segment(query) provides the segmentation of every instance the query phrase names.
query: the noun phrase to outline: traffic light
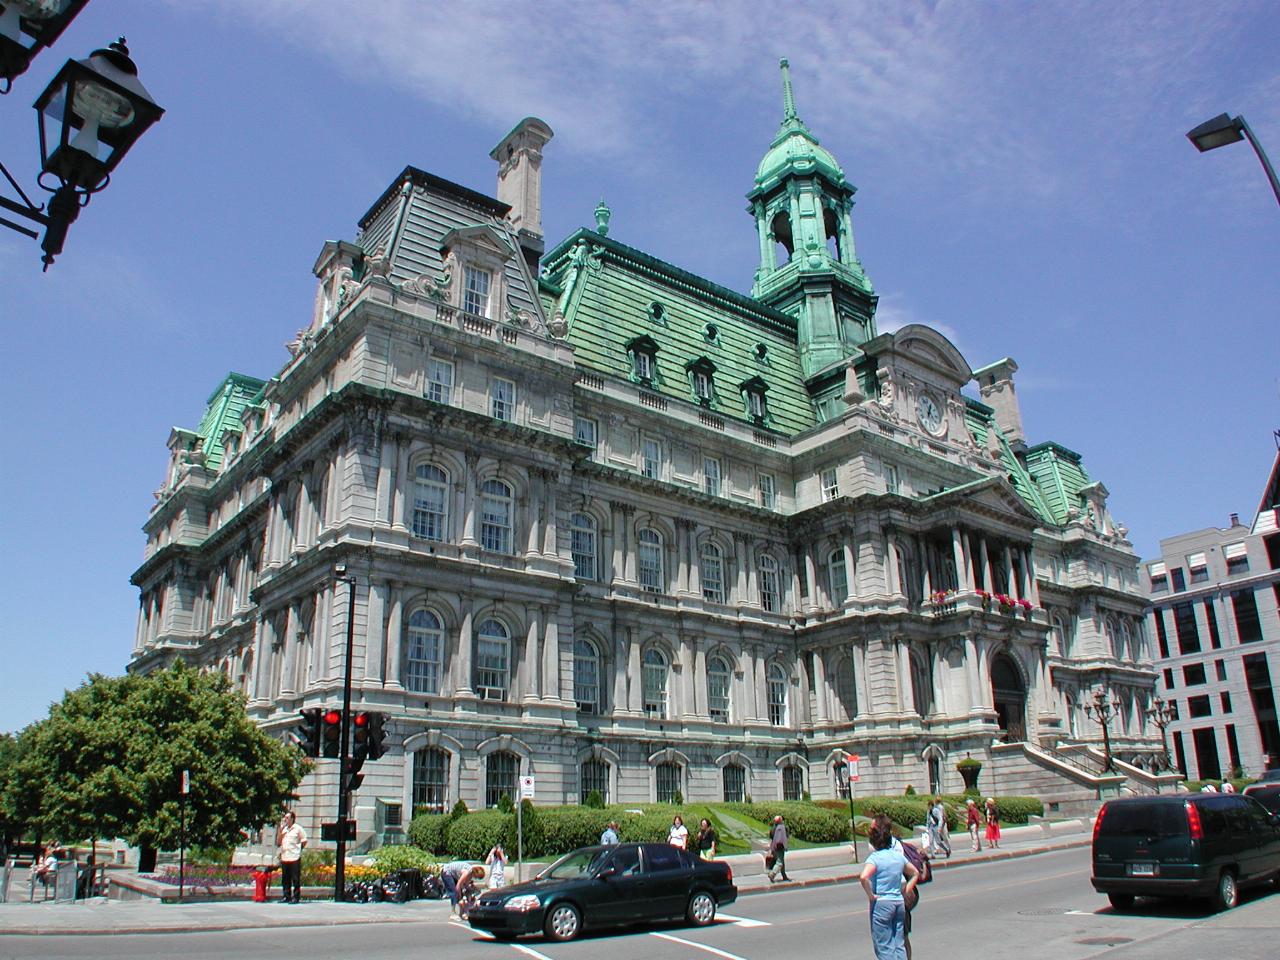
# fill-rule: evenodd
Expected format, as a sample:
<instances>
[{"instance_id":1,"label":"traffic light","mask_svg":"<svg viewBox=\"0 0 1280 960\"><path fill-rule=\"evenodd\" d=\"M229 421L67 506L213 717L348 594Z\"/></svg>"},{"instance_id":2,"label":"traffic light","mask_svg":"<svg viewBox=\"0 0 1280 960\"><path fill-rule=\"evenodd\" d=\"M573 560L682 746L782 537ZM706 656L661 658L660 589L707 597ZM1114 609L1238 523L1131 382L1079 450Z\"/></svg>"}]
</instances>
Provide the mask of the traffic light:
<instances>
[{"instance_id":1,"label":"traffic light","mask_svg":"<svg viewBox=\"0 0 1280 960\"><path fill-rule=\"evenodd\" d=\"M300 748L305 756L314 758L320 756L322 747L322 716L325 711L321 708L309 708L299 711L303 721L290 732L290 737Z\"/></svg>"},{"instance_id":2,"label":"traffic light","mask_svg":"<svg viewBox=\"0 0 1280 960\"><path fill-rule=\"evenodd\" d=\"M381 758L385 752L385 741L387 734L385 728L386 715L381 713L370 713L368 727L368 758L375 760Z\"/></svg>"},{"instance_id":3,"label":"traffic light","mask_svg":"<svg viewBox=\"0 0 1280 960\"><path fill-rule=\"evenodd\" d=\"M360 772L369 753L370 714L366 712L359 712L352 717L352 750L348 760L346 781L343 786L347 792L355 792L361 785L364 778Z\"/></svg>"},{"instance_id":4,"label":"traffic light","mask_svg":"<svg viewBox=\"0 0 1280 960\"><path fill-rule=\"evenodd\" d=\"M322 734L322 753L325 758L339 758L340 750L342 723L342 712L333 708L323 711L322 720L323 727Z\"/></svg>"}]
</instances>

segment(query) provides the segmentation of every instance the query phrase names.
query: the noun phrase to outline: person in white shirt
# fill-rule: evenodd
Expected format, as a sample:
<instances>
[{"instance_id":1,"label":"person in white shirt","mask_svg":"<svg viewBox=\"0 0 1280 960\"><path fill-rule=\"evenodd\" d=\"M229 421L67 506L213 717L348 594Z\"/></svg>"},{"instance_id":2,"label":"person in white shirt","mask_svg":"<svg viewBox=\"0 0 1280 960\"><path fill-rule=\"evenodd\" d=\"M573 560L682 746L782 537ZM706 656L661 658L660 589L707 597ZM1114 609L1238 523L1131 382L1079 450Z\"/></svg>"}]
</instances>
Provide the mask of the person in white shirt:
<instances>
[{"instance_id":1,"label":"person in white shirt","mask_svg":"<svg viewBox=\"0 0 1280 960\"><path fill-rule=\"evenodd\" d=\"M277 843L279 848L282 873L283 903L300 903L301 854L307 843L306 833L296 822L296 815L291 811L287 811L278 830Z\"/></svg>"},{"instance_id":2,"label":"person in white shirt","mask_svg":"<svg viewBox=\"0 0 1280 960\"><path fill-rule=\"evenodd\" d=\"M670 844L681 849L686 849L689 830L685 827L681 815L677 815L673 818L673 822L669 832L668 840Z\"/></svg>"}]
</instances>

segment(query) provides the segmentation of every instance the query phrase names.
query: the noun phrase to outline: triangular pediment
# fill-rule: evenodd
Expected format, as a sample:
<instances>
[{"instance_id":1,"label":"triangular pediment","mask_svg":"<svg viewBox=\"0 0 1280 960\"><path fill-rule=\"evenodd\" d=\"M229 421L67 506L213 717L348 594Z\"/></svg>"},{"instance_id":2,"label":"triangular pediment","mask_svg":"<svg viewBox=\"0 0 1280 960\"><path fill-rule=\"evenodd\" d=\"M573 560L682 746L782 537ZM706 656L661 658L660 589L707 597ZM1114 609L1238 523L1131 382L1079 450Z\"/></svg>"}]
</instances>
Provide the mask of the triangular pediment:
<instances>
[{"instance_id":1,"label":"triangular pediment","mask_svg":"<svg viewBox=\"0 0 1280 960\"><path fill-rule=\"evenodd\" d=\"M1037 527L1042 521L1018 493L1010 481L1003 477L996 476L985 478L941 492L927 499L931 504L942 505L948 504L975 509L981 512L1003 514L1008 518Z\"/></svg>"},{"instance_id":2,"label":"triangular pediment","mask_svg":"<svg viewBox=\"0 0 1280 960\"><path fill-rule=\"evenodd\" d=\"M489 225L473 225L454 229L446 233L441 242L441 249L446 251L461 246L467 246L487 251L505 260L513 255L513 249L496 229Z\"/></svg>"}]
</instances>

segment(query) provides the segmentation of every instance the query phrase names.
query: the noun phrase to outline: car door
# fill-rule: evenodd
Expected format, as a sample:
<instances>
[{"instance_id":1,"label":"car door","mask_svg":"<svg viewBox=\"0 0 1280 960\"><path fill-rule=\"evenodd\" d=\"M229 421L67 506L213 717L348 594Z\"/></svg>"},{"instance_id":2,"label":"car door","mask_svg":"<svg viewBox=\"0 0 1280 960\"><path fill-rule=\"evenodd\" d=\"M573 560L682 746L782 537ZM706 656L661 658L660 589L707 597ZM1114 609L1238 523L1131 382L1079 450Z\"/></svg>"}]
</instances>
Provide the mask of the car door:
<instances>
[{"instance_id":1,"label":"car door","mask_svg":"<svg viewBox=\"0 0 1280 960\"><path fill-rule=\"evenodd\" d=\"M635 845L622 845L615 850L612 857L595 877L584 900L587 913L586 922L595 925L622 925L640 920L644 904L649 900L649 879L642 870L639 847Z\"/></svg>"},{"instance_id":2,"label":"car door","mask_svg":"<svg viewBox=\"0 0 1280 960\"><path fill-rule=\"evenodd\" d=\"M688 891L690 871L681 858L682 851L667 843L643 844L643 860L644 872L649 884L649 902L642 907L646 919L659 919L684 914Z\"/></svg>"},{"instance_id":3,"label":"car door","mask_svg":"<svg viewBox=\"0 0 1280 960\"><path fill-rule=\"evenodd\" d=\"M1245 796L1240 798L1251 827L1251 835L1256 851L1255 875L1259 877L1280 875L1280 826L1271 812L1253 797Z\"/></svg>"}]
</instances>

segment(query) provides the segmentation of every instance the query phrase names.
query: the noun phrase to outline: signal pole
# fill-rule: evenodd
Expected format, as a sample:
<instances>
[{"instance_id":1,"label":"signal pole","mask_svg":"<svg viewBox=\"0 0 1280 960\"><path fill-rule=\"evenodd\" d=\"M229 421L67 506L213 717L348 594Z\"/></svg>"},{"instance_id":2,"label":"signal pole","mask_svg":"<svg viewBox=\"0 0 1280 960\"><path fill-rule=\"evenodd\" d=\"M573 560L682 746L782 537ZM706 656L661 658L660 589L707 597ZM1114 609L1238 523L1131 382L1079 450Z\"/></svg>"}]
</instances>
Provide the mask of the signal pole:
<instances>
[{"instance_id":1,"label":"signal pole","mask_svg":"<svg viewBox=\"0 0 1280 960\"><path fill-rule=\"evenodd\" d=\"M356 586L355 578L346 576L347 570L345 563L335 565L336 579L349 585L342 713L339 750L338 802L338 833L335 870L335 902L343 902L345 894L345 860L347 837L347 822L349 814L349 795L347 789L352 683L352 672Z\"/></svg>"}]
</instances>

